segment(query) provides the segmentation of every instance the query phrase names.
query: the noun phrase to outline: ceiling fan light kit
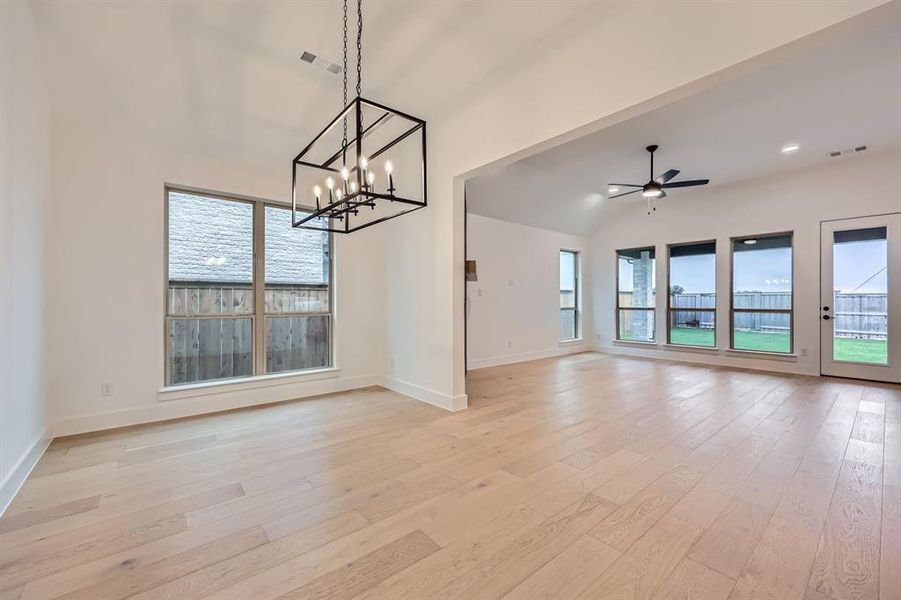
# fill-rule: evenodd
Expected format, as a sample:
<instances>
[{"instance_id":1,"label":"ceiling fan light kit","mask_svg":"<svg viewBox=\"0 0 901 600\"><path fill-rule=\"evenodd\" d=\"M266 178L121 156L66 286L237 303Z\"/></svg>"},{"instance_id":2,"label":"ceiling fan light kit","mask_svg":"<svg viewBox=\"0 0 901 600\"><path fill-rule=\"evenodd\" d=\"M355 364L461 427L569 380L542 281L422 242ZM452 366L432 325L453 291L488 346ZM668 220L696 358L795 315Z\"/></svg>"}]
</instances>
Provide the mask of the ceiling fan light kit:
<instances>
[{"instance_id":1,"label":"ceiling fan light kit","mask_svg":"<svg viewBox=\"0 0 901 600\"><path fill-rule=\"evenodd\" d=\"M351 233L427 206L426 121L363 97L361 90L362 68L362 0L357 0L357 72L356 97L347 102L347 0L344 0L344 83L343 110L292 159L292 226L297 228L338 233Z\"/></svg>"},{"instance_id":2,"label":"ceiling fan light kit","mask_svg":"<svg viewBox=\"0 0 901 600\"><path fill-rule=\"evenodd\" d=\"M620 187L635 188L629 191L609 196L609 200L641 192L643 197L647 199L649 215L656 210L656 200L667 197L666 189L699 186L709 184L709 179L677 181L672 181L680 172L679 170L671 169L654 178L654 153L658 150L658 145L650 145L645 148L650 155L650 179L646 184L608 183L608 192L619 191Z\"/></svg>"}]
</instances>

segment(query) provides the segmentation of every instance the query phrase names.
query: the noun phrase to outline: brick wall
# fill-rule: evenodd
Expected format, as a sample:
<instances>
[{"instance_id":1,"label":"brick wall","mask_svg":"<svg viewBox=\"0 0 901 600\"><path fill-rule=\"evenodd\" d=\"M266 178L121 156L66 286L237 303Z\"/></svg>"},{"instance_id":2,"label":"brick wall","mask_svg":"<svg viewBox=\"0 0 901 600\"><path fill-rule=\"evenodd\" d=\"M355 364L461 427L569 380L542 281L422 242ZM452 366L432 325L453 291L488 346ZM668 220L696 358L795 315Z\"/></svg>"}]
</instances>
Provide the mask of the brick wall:
<instances>
[{"instance_id":1,"label":"brick wall","mask_svg":"<svg viewBox=\"0 0 901 600\"><path fill-rule=\"evenodd\" d=\"M253 208L251 204L210 198L183 193L172 192L169 197L169 279L175 281L252 282L252 240ZM266 207L266 282L271 283L316 284L328 283L328 233L302 230L291 228L290 210Z\"/></svg>"}]
</instances>

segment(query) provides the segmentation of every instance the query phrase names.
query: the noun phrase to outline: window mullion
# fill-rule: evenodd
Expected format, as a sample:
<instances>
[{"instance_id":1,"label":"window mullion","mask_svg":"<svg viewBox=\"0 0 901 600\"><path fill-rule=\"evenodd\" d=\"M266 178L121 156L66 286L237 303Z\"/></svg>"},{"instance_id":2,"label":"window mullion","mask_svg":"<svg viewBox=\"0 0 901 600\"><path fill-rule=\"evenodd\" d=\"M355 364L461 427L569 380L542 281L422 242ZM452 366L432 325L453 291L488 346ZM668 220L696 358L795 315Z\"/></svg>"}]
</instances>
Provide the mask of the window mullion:
<instances>
[{"instance_id":1,"label":"window mullion","mask_svg":"<svg viewBox=\"0 0 901 600\"><path fill-rule=\"evenodd\" d=\"M253 233L254 259L253 265L254 313L253 325L254 345L254 371L256 375L264 375L266 371L266 357L265 334L266 329L265 316L265 243L264 234L265 230L264 213L265 205L261 202L255 202L254 206Z\"/></svg>"}]
</instances>

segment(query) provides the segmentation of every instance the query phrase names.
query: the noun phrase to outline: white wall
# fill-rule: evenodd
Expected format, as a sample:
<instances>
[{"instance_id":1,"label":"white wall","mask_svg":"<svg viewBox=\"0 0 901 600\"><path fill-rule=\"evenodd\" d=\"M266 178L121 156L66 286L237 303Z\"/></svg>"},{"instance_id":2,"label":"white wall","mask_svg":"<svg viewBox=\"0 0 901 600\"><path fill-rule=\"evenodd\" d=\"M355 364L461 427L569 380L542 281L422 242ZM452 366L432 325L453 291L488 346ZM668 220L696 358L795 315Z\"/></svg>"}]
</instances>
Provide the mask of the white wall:
<instances>
[{"instance_id":1,"label":"white wall","mask_svg":"<svg viewBox=\"0 0 901 600\"><path fill-rule=\"evenodd\" d=\"M469 213L467 217L467 260L477 260L478 281L467 283L468 312L467 317L467 365L472 369L581 351L590 347L593 334L591 323L592 311L583 309L591 306L591 283L585 277L590 271L587 238L526 226ZM580 252L581 270L582 337L586 342L560 344L559 299L560 265L559 252L563 249Z\"/></svg>"},{"instance_id":2,"label":"white wall","mask_svg":"<svg viewBox=\"0 0 901 600\"><path fill-rule=\"evenodd\" d=\"M127 122L112 131L90 132L91 121L101 118L102 106L94 115L59 115L54 121L52 213L49 222L49 345L47 355L53 411L58 435L291 398L378 383L374 378L384 371L383 251L379 229L336 239L335 297L337 366L342 370L337 378L210 395L210 390L169 400L159 394L164 378L164 233L163 182L279 200L285 199L285 165L275 165L269 170L226 157L210 157L182 151L147 138L136 144ZM113 383L114 395L102 397L99 389L103 382Z\"/></svg>"},{"instance_id":3,"label":"white wall","mask_svg":"<svg viewBox=\"0 0 901 600\"><path fill-rule=\"evenodd\" d=\"M606 350L642 356L653 356L715 364L819 375L820 291L820 221L888 213L901 211L901 193L885 193L885 175L901 171L901 152L837 159L822 166L761 181L754 180L729 186L671 194L652 216L648 216L640 203L605 224L592 239L595 320L599 346ZM666 257L666 244L710 240L717 240L717 338L720 351L716 353L642 348L612 344L615 334L615 249L655 245L658 257ZM796 361L777 361L730 355L727 351L729 336L730 237L793 230L795 352L801 354L806 348L807 356L799 356ZM657 269L657 289L666 289L666 270L663 258L659 258ZM657 318L657 341L666 340L665 319ZM658 315L664 315L666 295L658 294Z\"/></svg>"},{"instance_id":4,"label":"white wall","mask_svg":"<svg viewBox=\"0 0 901 600\"><path fill-rule=\"evenodd\" d=\"M223 144L216 129L206 133L191 122L203 116L189 111L178 112L149 100L140 118L120 106L138 106L157 74L133 80L107 80L88 64L75 71L64 57L71 40L57 36L52 15L39 22L44 45L57 58L49 62L51 95L61 100L53 106L52 197L47 236L48 302L48 388L56 436L281 400L380 383L385 369L384 347L385 313L383 230L377 227L335 239L335 342L339 374L323 378L290 377L264 387L214 388L160 395L164 380L164 183L282 201L290 200L290 162L262 160L239 144ZM85 78L108 86L95 96L67 93ZM284 129L282 143L289 148L299 144L292 129ZM119 40L97 37L96 44L113 52ZM101 396L101 383L112 383L113 396ZM124 5L115 5L114 10L128 10Z\"/></svg>"},{"instance_id":5,"label":"white wall","mask_svg":"<svg viewBox=\"0 0 901 600\"><path fill-rule=\"evenodd\" d=\"M49 108L42 64L30 7L24 2L0 2L0 316L0 465L0 515L46 446L47 439L43 378L44 297L44 271L45 210L49 184Z\"/></svg>"},{"instance_id":6,"label":"white wall","mask_svg":"<svg viewBox=\"0 0 901 600\"><path fill-rule=\"evenodd\" d=\"M553 37L537 42L531 52L524 53L476 88L461 90L459 99L429 115L429 208L386 225L392 243L388 246L388 350L391 378L442 400L449 409L465 407L463 299L463 184L454 178L493 161L511 161L525 148L532 152L562 141L567 132L592 130L598 120L852 16L881 2L821 2L685 3L604 3Z\"/></svg>"}]
</instances>

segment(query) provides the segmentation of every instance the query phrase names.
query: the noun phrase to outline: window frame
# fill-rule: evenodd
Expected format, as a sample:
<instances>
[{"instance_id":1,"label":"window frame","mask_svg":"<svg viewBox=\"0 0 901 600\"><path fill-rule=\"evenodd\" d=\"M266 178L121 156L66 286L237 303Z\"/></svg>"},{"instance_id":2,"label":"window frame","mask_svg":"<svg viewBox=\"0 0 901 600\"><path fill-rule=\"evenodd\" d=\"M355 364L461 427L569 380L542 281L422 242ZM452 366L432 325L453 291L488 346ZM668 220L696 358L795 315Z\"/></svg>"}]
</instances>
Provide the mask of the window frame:
<instances>
[{"instance_id":1,"label":"window frame","mask_svg":"<svg viewBox=\"0 0 901 600\"><path fill-rule=\"evenodd\" d=\"M717 322L716 313L719 302L719 295L716 291L718 287L717 276L717 259L718 251L716 239L667 244L666 283L666 337L668 345L689 348L712 349L718 348L717 341ZM671 337L671 317L674 312L685 311L685 309L673 308L671 304L671 272L672 248L697 245L714 244L714 283L715 297L714 308L699 308L691 309L692 312L708 312L714 315L714 342L713 346L705 346L673 343Z\"/></svg>"},{"instance_id":2,"label":"window frame","mask_svg":"<svg viewBox=\"0 0 901 600\"><path fill-rule=\"evenodd\" d=\"M729 329L730 351L773 355L778 356L794 356L794 345L795 323L794 314L795 298L794 294L795 272L794 230L756 234L729 237L730 276L729 287ZM791 260L791 272L790 281L791 285L790 308L786 309L735 309L734 302L735 291L734 286L735 277L734 272L735 242L750 239L761 239L788 236L790 240ZM736 312L745 313L789 314L789 348L788 352L747 349L735 347L735 328L734 324Z\"/></svg>"},{"instance_id":3,"label":"window frame","mask_svg":"<svg viewBox=\"0 0 901 600\"><path fill-rule=\"evenodd\" d=\"M271 315L265 311L265 210L267 206L291 211L291 203L176 184L163 183L163 228L164 232L163 255L163 354L164 361L163 389L179 389L193 386L232 383L253 378L278 378L291 375L299 375L337 368L336 361L335 337L336 313L334 301L335 295L335 254L334 233L328 232L329 263L328 268L328 313L282 313ZM180 383L170 383L170 365L169 330L171 321L182 317L169 315L169 198L171 193L181 193L252 205L252 272L253 312L241 315L197 315L190 317L198 319L211 318L250 319L252 336L251 353L252 375L240 376ZM329 318L328 334L329 360L327 365L288 371L266 372L266 317L271 316L323 316L327 314ZM302 210L314 210L306 206L297 206Z\"/></svg>"},{"instance_id":4,"label":"window frame","mask_svg":"<svg viewBox=\"0 0 901 600\"><path fill-rule=\"evenodd\" d=\"M655 280L657 271L657 254L656 245L648 245L627 248L623 248L614 250L614 255L615 285L614 289L615 299L615 323L614 340L618 342L652 345L657 345L657 324L656 314L658 299L655 291L655 301L653 307L623 307L620 305L619 274L619 263L620 253L646 250L654 252L655 270L654 268ZM620 314L621 310L640 311L650 311L653 313L654 325L654 340L636 340L622 339L620 336Z\"/></svg>"},{"instance_id":5,"label":"window frame","mask_svg":"<svg viewBox=\"0 0 901 600\"><path fill-rule=\"evenodd\" d=\"M560 306L558 316L564 311L574 311L574 336L571 338L566 338L560 337L560 342L570 342L582 340L581 321L581 302L580 298L581 294L581 251L562 248L558 250L558 289L562 273L559 268L560 262L560 256L565 253L573 255L573 272L574 283L573 287L574 305L571 309ZM558 306L559 304L559 294L565 290L558 290Z\"/></svg>"}]
</instances>

